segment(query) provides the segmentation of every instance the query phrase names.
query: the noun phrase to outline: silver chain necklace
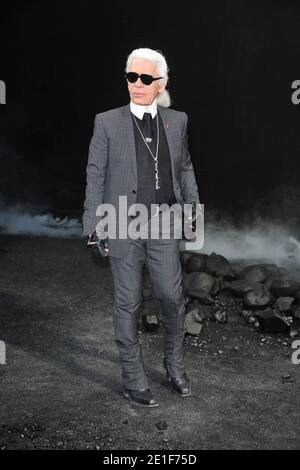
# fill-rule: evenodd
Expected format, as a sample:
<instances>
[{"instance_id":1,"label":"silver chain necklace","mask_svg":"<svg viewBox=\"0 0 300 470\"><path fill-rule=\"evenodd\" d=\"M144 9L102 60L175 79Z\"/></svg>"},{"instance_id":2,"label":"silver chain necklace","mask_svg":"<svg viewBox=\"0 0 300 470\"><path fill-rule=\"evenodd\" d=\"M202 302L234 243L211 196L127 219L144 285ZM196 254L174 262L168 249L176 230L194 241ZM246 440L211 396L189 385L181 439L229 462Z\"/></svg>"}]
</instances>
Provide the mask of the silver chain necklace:
<instances>
[{"instance_id":1,"label":"silver chain necklace","mask_svg":"<svg viewBox=\"0 0 300 470\"><path fill-rule=\"evenodd\" d=\"M156 190L160 189L159 182L158 162L158 157L159 137L159 131L158 118L158 114L156 119L157 123L157 139L156 152L155 157L152 152L146 140L143 135L142 131L141 131L139 126L133 113L133 117L136 125L144 142L150 153L155 163L155 183Z\"/></svg>"}]
</instances>

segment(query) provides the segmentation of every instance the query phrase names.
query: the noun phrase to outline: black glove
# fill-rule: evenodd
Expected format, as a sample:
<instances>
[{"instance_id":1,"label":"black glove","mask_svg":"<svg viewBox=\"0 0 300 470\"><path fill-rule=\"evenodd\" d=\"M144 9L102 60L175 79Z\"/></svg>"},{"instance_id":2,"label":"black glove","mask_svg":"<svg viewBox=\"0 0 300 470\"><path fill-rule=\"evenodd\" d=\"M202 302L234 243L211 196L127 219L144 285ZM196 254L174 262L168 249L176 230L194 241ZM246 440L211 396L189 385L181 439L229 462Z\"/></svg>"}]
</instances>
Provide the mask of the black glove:
<instances>
[{"instance_id":1,"label":"black glove","mask_svg":"<svg viewBox=\"0 0 300 470\"><path fill-rule=\"evenodd\" d=\"M92 234L87 237L87 246L93 258L96 259L106 257L109 255L109 252L107 240L102 240L98 238L96 231L95 230Z\"/></svg>"}]
</instances>

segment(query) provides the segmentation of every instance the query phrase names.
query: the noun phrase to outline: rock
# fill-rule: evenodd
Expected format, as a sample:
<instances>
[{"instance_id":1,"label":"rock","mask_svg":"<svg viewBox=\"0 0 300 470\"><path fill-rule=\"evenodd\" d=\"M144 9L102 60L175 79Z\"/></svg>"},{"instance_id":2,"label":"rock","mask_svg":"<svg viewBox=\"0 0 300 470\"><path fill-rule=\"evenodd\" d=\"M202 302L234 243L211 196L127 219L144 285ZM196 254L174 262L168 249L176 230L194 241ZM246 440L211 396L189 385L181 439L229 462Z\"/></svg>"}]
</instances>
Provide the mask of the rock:
<instances>
[{"instance_id":1,"label":"rock","mask_svg":"<svg viewBox=\"0 0 300 470\"><path fill-rule=\"evenodd\" d=\"M300 302L300 290L297 290L297 291L294 296L297 301L298 305Z\"/></svg>"},{"instance_id":2,"label":"rock","mask_svg":"<svg viewBox=\"0 0 300 470\"><path fill-rule=\"evenodd\" d=\"M293 315L294 319L300 321L300 305L293 313Z\"/></svg>"},{"instance_id":3,"label":"rock","mask_svg":"<svg viewBox=\"0 0 300 470\"><path fill-rule=\"evenodd\" d=\"M274 299L273 296L266 287L262 284L257 283L253 288L254 289L246 293L244 297L244 301L245 305L246 305L252 308L252 309L263 308L267 306L271 303L272 303Z\"/></svg>"},{"instance_id":4,"label":"rock","mask_svg":"<svg viewBox=\"0 0 300 470\"><path fill-rule=\"evenodd\" d=\"M152 298L152 288L144 287L143 286L142 292L142 296L144 301L151 300Z\"/></svg>"},{"instance_id":5,"label":"rock","mask_svg":"<svg viewBox=\"0 0 300 470\"><path fill-rule=\"evenodd\" d=\"M232 292L228 289L224 287L224 283L223 281L223 285L218 292L216 296L215 301L219 301L224 305L231 306L235 305L235 298ZM225 281L225 285L227 282L229 281Z\"/></svg>"},{"instance_id":6,"label":"rock","mask_svg":"<svg viewBox=\"0 0 300 470\"><path fill-rule=\"evenodd\" d=\"M256 321L255 317L253 315L252 311L243 310L241 313L243 317L247 322L247 323L252 324L254 324Z\"/></svg>"},{"instance_id":7,"label":"rock","mask_svg":"<svg viewBox=\"0 0 300 470\"><path fill-rule=\"evenodd\" d=\"M198 315L199 321L203 322L206 319L211 317L211 312L212 308L211 305L205 305L199 304L198 309Z\"/></svg>"},{"instance_id":8,"label":"rock","mask_svg":"<svg viewBox=\"0 0 300 470\"><path fill-rule=\"evenodd\" d=\"M285 270L283 274L283 271L274 264L265 263L256 264L247 266L243 269L239 273L237 277L239 279L248 281L250 283L255 283L259 282L266 283L271 283L275 278L280 279L283 275L287 275Z\"/></svg>"},{"instance_id":9,"label":"rock","mask_svg":"<svg viewBox=\"0 0 300 470\"><path fill-rule=\"evenodd\" d=\"M191 311L185 315L185 321L184 325L185 333L191 335L195 336L200 334L203 327L203 325L199 322L198 315L198 311L197 309L193 311Z\"/></svg>"},{"instance_id":10,"label":"rock","mask_svg":"<svg viewBox=\"0 0 300 470\"><path fill-rule=\"evenodd\" d=\"M201 305L197 300L195 300L192 302L187 303L186 308L186 312L185 310L186 315L192 311L195 318L195 321L197 321L201 323L205 320L208 315L209 317L209 313L207 313L207 309L211 310L210 309L210 307L205 305Z\"/></svg>"},{"instance_id":11,"label":"rock","mask_svg":"<svg viewBox=\"0 0 300 470\"><path fill-rule=\"evenodd\" d=\"M293 280L285 279L274 279L270 287L270 291L277 297L295 297L295 295L299 289L300 286L299 283Z\"/></svg>"},{"instance_id":12,"label":"rock","mask_svg":"<svg viewBox=\"0 0 300 470\"><path fill-rule=\"evenodd\" d=\"M238 278L248 282L251 283L265 282L267 279L267 272L265 269L263 265L250 265L246 267L239 273Z\"/></svg>"},{"instance_id":13,"label":"rock","mask_svg":"<svg viewBox=\"0 0 300 470\"><path fill-rule=\"evenodd\" d=\"M222 324L227 323L228 319L228 317L226 311L222 310L212 311L212 319L213 319L217 322Z\"/></svg>"},{"instance_id":14,"label":"rock","mask_svg":"<svg viewBox=\"0 0 300 470\"><path fill-rule=\"evenodd\" d=\"M213 304L213 299L210 294L213 290L215 293L215 279L211 276L205 273L199 272L193 272L195 273L190 273L185 276L183 282L185 294L190 298L199 300L202 304Z\"/></svg>"},{"instance_id":15,"label":"rock","mask_svg":"<svg viewBox=\"0 0 300 470\"><path fill-rule=\"evenodd\" d=\"M153 332L157 331L160 325L159 326L159 321L157 315L153 314L143 314L142 317L142 324L145 330L149 332Z\"/></svg>"},{"instance_id":16,"label":"rock","mask_svg":"<svg viewBox=\"0 0 300 470\"><path fill-rule=\"evenodd\" d=\"M204 253L198 253L194 251L181 251L180 254L180 260L183 267L185 269L186 264L190 257L193 256L197 256L197 257L202 259L203 263L208 257L208 255Z\"/></svg>"},{"instance_id":17,"label":"rock","mask_svg":"<svg viewBox=\"0 0 300 470\"><path fill-rule=\"evenodd\" d=\"M292 310L292 305L295 299L294 297L279 297L276 302L276 306L278 307L279 311L284 312L291 312Z\"/></svg>"},{"instance_id":18,"label":"rock","mask_svg":"<svg viewBox=\"0 0 300 470\"><path fill-rule=\"evenodd\" d=\"M227 280L231 280L235 278L236 276L236 272L226 258L213 252L208 257L206 261L206 272L214 276L218 277L222 277Z\"/></svg>"},{"instance_id":19,"label":"rock","mask_svg":"<svg viewBox=\"0 0 300 470\"><path fill-rule=\"evenodd\" d=\"M287 373L285 374L283 374L281 378L282 378L282 382L285 383L294 383L294 379L291 374Z\"/></svg>"},{"instance_id":20,"label":"rock","mask_svg":"<svg viewBox=\"0 0 300 470\"><path fill-rule=\"evenodd\" d=\"M195 254L192 250L192 252L188 251L180 251L180 260L183 267L184 267L187 261L191 256Z\"/></svg>"},{"instance_id":21,"label":"rock","mask_svg":"<svg viewBox=\"0 0 300 470\"><path fill-rule=\"evenodd\" d=\"M225 282L225 287L231 292L236 295L240 297L244 297L246 293L252 290L253 290L253 285L248 282L249 281L243 280L234 280L231 282Z\"/></svg>"},{"instance_id":22,"label":"rock","mask_svg":"<svg viewBox=\"0 0 300 470\"><path fill-rule=\"evenodd\" d=\"M185 293L188 283L188 281L190 274L189 274L182 270L182 286Z\"/></svg>"},{"instance_id":23,"label":"rock","mask_svg":"<svg viewBox=\"0 0 300 470\"><path fill-rule=\"evenodd\" d=\"M283 272L281 268L280 268L275 264L268 263L264 263L259 265L264 268L265 272L266 270L268 280L272 279L279 278L284 275L285 275L286 271Z\"/></svg>"},{"instance_id":24,"label":"rock","mask_svg":"<svg viewBox=\"0 0 300 470\"><path fill-rule=\"evenodd\" d=\"M187 314L191 311L197 311L196 317L197 315L196 321L200 322L201 323L205 321L205 319L209 319L211 318L211 314L212 306L207 304L203 304L199 303L199 301L193 298L192 302L188 302L186 305L186 314Z\"/></svg>"},{"instance_id":25,"label":"rock","mask_svg":"<svg viewBox=\"0 0 300 470\"><path fill-rule=\"evenodd\" d=\"M215 278L214 277L215 281L213 285L212 289L210 293L213 297L214 296L219 293L220 290L224 288L224 282L222 277L218 277L220 278Z\"/></svg>"},{"instance_id":26,"label":"rock","mask_svg":"<svg viewBox=\"0 0 300 470\"><path fill-rule=\"evenodd\" d=\"M199 307L195 307L193 311L190 312L192 315L195 321L195 322L202 323L205 318L205 316ZM200 304L199 306L201 307Z\"/></svg>"},{"instance_id":27,"label":"rock","mask_svg":"<svg viewBox=\"0 0 300 470\"><path fill-rule=\"evenodd\" d=\"M199 256L199 254L193 254L195 255L190 256L186 262L184 266L186 272L188 273L201 271L205 271L206 267L206 260L208 256L209 255L203 255Z\"/></svg>"},{"instance_id":28,"label":"rock","mask_svg":"<svg viewBox=\"0 0 300 470\"><path fill-rule=\"evenodd\" d=\"M294 338L298 336L299 336L299 331L297 329L293 328L291 328L289 334L290 338Z\"/></svg>"},{"instance_id":29,"label":"rock","mask_svg":"<svg viewBox=\"0 0 300 470\"><path fill-rule=\"evenodd\" d=\"M208 294L209 294L214 290L215 282L216 282L214 278L210 275L206 273L202 272L194 272L187 275L184 280L184 284L185 284L188 295L189 295L189 290L200 289L204 291Z\"/></svg>"},{"instance_id":30,"label":"rock","mask_svg":"<svg viewBox=\"0 0 300 470\"><path fill-rule=\"evenodd\" d=\"M280 315L270 308L263 311L255 313L255 316L258 322L260 329L265 333L289 333L290 329L290 324Z\"/></svg>"},{"instance_id":31,"label":"rock","mask_svg":"<svg viewBox=\"0 0 300 470\"><path fill-rule=\"evenodd\" d=\"M247 320L249 324L255 324L257 323L255 317L252 315L248 317ZM257 326L259 326L258 324Z\"/></svg>"},{"instance_id":32,"label":"rock","mask_svg":"<svg viewBox=\"0 0 300 470\"><path fill-rule=\"evenodd\" d=\"M189 313L189 312L198 308L199 302L197 300L191 299L190 300L186 302L185 307L185 314Z\"/></svg>"},{"instance_id":33,"label":"rock","mask_svg":"<svg viewBox=\"0 0 300 470\"><path fill-rule=\"evenodd\" d=\"M164 420L159 421L157 424L156 422L156 426L159 430L163 430L167 429L168 426L166 421Z\"/></svg>"},{"instance_id":34,"label":"rock","mask_svg":"<svg viewBox=\"0 0 300 470\"><path fill-rule=\"evenodd\" d=\"M187 294L190 298L199 300L202 304L204 304L209 305L214 303L214 302L213 298L202 289L200 288L196 289L189 289L187 292Z\"/></svg>"}]
</instances>

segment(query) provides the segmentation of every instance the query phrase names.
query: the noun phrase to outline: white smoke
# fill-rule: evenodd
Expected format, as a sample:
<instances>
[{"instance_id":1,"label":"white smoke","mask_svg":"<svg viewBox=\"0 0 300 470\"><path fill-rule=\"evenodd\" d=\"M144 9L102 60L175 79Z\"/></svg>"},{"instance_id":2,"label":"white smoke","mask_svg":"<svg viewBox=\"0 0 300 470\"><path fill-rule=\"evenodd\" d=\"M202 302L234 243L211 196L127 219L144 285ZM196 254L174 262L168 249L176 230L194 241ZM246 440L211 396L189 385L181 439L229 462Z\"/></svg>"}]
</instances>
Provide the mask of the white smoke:
<instances>
[{"instance_id":1,"label":"white smoke","mask_svg":"<svg viewBox=\"0 0 300 470\"><path fill-rule=\"evenodd\" d=\"M283 264L300 264L300 241L293 231L277 223L265 222L259 219L250 225L238 228L222 219L218 222L207 222L204 226L204 245L200 252L209 254L213 252L225 256L229 261L240 260L255 260ZM42 214L35 214L21 206L8 209L0 208L0 234L18 234L34 236L62 237L66 238L81 237L82 231L82 226L80 218L58 217L49 212Z\"/></svg>"},{"instance_id":2,"label":"white smoke","mask_svg":"<svg viewBox=\"0 0 300 470\"><path fill-rule=\"evenodd\" d=\"M0 233L5 234L13 234L37 236L60 237L76 237L81 235L82 229L81 223L77 218L59 217L55 216L51 213L39 214L34 215L19 208L14 207L14 208L0 210Z\"/></svg>"},{"instance_id":3,"label":"white smoke","mask_svg":"<svg viewBox=\"0 0 300 470\"><path fill-rule=\"evenodd\" d=\"M278 224L277 223L258 221L250 225L239 228L228 225L223 221L217 222L210 222L205 225L204 246L201 252L209 254L215 252L224 256L230 260L236 260L240 259L251 260L258 260L268 262L285 264L300 263L300 242L292 230Z\"/></svg>"}]
</instances>

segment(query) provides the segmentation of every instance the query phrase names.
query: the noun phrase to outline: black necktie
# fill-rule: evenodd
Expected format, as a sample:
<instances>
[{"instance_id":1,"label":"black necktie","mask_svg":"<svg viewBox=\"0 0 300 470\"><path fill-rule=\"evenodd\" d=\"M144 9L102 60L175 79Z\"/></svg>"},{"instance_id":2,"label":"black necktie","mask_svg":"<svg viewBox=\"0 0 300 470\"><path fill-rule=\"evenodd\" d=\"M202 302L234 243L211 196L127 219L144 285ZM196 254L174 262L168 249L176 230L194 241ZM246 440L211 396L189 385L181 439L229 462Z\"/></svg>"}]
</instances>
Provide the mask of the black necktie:
<instances>
[{"instance_id":1,"label":"black necktie","mask_svg":"<svg viewBox=\"0 0 300 470\"><path fill-rule=\"evenodd\" d=\"M144 124L143 125L143 134L145 138L153 138L152 119L151 113L144 113L143 120Z\"/></svg>"}]
</instances>

